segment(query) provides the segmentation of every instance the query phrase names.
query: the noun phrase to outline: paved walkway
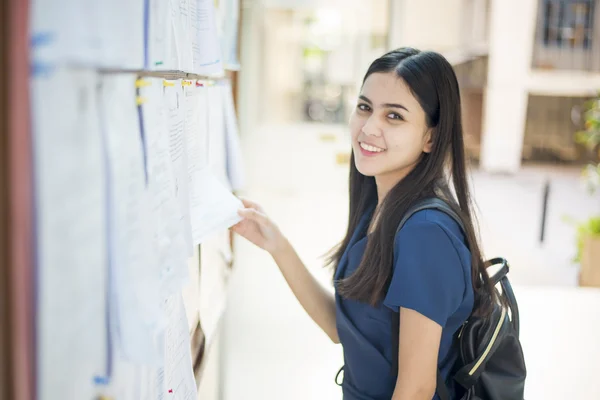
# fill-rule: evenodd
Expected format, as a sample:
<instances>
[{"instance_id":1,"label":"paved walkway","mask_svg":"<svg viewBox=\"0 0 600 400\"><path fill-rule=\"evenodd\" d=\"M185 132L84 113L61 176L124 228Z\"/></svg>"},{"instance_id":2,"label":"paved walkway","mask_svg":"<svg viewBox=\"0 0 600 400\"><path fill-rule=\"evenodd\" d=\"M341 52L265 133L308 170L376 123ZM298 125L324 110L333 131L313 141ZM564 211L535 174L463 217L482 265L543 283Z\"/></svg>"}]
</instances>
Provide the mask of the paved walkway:
<instances>
[{"instance_id":1,"label":"paved walkway","mask_svg":"<svg viewBox=\"0 0 600 400\"><path fill-rule=\"evenodd\" d=\"M600 201L587 196L580 189L577 169L528 168L515 177L495 176L473 172L475 195L480 211L480 223L487 256L504 255L512 264L511 276L522 313L522 341L529 371L526 396L528 400L600 399L600 381L597 377L600 352L600 290L576 288L577 268L569 263L574 251L573 231L560 220L565 213L580 218L600 210ZM240 239L236 244L236 270L231 279L229 305L225 317L223 368L223 400L255 399L266 400L341 399L341 392L332 380L342 363L340 346L333 345L303 311L291 293L273 262L266 254ZM335 164L336 154L347 151L343 128L319 126L286 126L266 128L245 139L244 144L249 182L245 195L260 202L293 243L309 268L326 284L330 279L330 272L322 267L322 255L344 235L347 211L347 167ZM538 242L542 190L545 177L550 177L552 182L546 240L541 247ZM320 140L321 134L332 134L337 140L324 142Z\"/></svg>"},{"instance_id":2,"label":"paved walkway","mask_svg":"<svg viewBox=\"0 0 600 400\"><path fill-rule=\"evenodd\" d=\"M592 196L586 193L581 183L579 168L524 167L523 171L515 176L496 176L477 171L473 175L475 198L479 207L479 215L484 248L487 256L504 255L513 267L513 281L518 284L572 286L577 286L578 266L571 262L576 251L575 240L575 228L565 221L566 217L582 220L595 213L600 213L600 196ZM545 182L550 182L544 242L540 241L543 195Z\"/></svg>"}]
</instances>

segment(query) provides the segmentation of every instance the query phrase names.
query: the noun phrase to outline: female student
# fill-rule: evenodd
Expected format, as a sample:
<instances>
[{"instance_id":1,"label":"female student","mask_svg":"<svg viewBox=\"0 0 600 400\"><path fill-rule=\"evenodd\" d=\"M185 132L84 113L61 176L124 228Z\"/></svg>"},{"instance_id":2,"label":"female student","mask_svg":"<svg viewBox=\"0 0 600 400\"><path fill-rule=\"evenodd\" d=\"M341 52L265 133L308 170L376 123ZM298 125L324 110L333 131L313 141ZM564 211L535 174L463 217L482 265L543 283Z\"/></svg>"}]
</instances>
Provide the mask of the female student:
<instances>
[{"instance_id":1,"label":"female student","mask_svg":"<svg viewBox=\"0 0 600 400\"><path fill-rule=\"evenodd\" d=\"M342 344L344 353L344 377L342 387L345 400L389 399L398 400L437 400L436 379L438 367L453 399L461 398L460 389L448 378L459 351L452 345L454 336L471 313L487 313L492 305L493 288L485 269L473 226L465 161L459 89L456 77L450 64L440 54L403 48L388 53L373 62L365 75L356 107L350 119L352 154L350 165L350 196L348 229L345 237L330 259L335 266L335 296L320 286L309 272L285 237L257 204L245 199L240 215L245 218L231 229L271 254L293 292L305 310L334 342ZM407 210L419 200L433 197L442 198L460 216L465 231L446 212L430 209L414 213L396 235L399 224ZM399 337L392 338L392 315L395 311L400 314ZM393 340L397 340L398 355L393 357ZM398 359L397 374L391 364Z\"/></svg>"}]
</instances>

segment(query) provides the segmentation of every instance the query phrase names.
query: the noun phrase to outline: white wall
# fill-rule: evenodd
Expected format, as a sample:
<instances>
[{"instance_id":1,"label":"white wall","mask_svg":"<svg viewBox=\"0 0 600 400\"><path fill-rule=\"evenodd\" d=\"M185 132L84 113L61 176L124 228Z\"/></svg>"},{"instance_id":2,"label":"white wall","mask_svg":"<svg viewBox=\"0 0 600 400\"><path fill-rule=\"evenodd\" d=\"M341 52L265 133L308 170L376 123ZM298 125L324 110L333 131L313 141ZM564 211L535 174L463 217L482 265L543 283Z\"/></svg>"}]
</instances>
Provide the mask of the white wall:
<instances>
[{"instance_id":1,"label":"white wall","mask_svg":"<svg viewBox=\"0 0 600 400\"><path fill-rule=\"evenodd\" d=\"M485 96L485 104L481 154L481 164L483 169L494 172L517 172L520 167L528 97L527 86L529 79L537 9L537 0L492 0L490 18L488 81Z\"/></svg>"},{"instance_id":2,"label":"white wall","mask_svg":"<svg viewBox=\"0 0 600 400\"><path fill-rule=\"evenodd\" d=\"M461 31L463 44L468 50L480 53L487 53L488 46L489 10L489 5L491 0L463 0L462 21Z\"/></svg>"},{"instance_id":3,"label":"white wall","mask_svg":"<svg viewBox=\"0 0 600 400\"><path fill-rule=\"evenodd\" d=\"M433 50L441 52L453 50L461 46L462 36L461 26L463 7L463 0L390 0L391 8L389 47L394 48L405 46L415 47L422 50Z\"/></svg>"},{"instance_id":4,"label":"white wall","mask_svg":"<svg viewBox=\"0 0 600 400\"><path fill-rule=\"evenodd\" d=\"M264 14L263 21L263 28L260 44L263 52L261 86L263 101L260 108L260 122L268 124L283 123L300 118L301 110L297 101L302 89L302 43L299 36L295 31L298 27L294 20L294 11L290 9L267 9ZM255 48L260 46L254 44Z\"/></svg>"},{"instance_id":5,"label":"white wall","mask_svg":"<svg viewBox=\"0 0 600 400\"><path fill-rule=\"evenodd\" d=\"M562 70L564 71L553 71L533 70L528 74L527 88L531 94L554 96L569 96L576 97L593 96L597 94L600 89L600 73L596 72L576 71Z\"/></svg>"},{"instance_id":6,"label":"white wall","mask_svg":"<svg viewBox=\"0 0 600 400\"><path fill-rule=\"evenodd\" d=\"M251 134L259 123L259 105L265 100L262 96L260 77L261 77L262 52L263 47L256 44L259 43L262 26L262 13L259 5L255 2L248 2L242 1L242 7L240 41L240 63L242 67L239 73L238 106L238 115L240 135L245 136Z\"/></svg>"}]
</instances>

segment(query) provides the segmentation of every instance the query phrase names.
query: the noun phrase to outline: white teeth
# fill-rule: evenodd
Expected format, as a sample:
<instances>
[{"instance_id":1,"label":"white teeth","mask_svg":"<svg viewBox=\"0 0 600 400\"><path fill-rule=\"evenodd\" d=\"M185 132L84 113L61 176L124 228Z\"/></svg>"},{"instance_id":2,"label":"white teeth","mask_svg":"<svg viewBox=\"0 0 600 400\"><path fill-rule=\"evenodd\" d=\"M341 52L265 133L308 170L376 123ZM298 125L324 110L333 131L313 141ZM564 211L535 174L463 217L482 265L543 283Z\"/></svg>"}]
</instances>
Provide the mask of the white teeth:
<instances>
[{"instance_id":1,"label":"white teeth","mask_svg":"<svg viewBox=\"0 0 600 400\"><path fill-rule=\"evenodd\" d=\"M366 144L361 142L360 145L362 148L368 151L373 152L381 152L385 150L383 149Z\"/></svg>"}]
</instances>

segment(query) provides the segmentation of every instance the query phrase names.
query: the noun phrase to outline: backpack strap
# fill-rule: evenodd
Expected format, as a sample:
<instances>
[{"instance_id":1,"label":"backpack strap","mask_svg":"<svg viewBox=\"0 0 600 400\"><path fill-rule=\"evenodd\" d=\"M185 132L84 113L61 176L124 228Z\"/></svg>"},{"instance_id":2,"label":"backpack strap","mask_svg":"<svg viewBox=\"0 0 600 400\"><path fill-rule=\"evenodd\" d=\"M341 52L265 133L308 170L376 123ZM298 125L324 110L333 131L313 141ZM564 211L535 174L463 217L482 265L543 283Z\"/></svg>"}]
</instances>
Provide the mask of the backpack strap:
<instances>
[{"instance_id":1,"label":"backpack strap","mask_svg":"<svg viewBox=\"0 0 600 400\"><path fill-rule=\"evenodd\" d=\"M418 202L409 209L405 214L403 218L399 224L395 234L399 234L398 233L408 220L411 217L416 213L423 210L430 209L435 209L443 212L452 218L459 226L461 230L465 233L465 229L461 219L455 211L443 200L439 198L427 198Z\"/></svg>"},{"instance_id":2,"label":"backpack strap","mask_svg":"<svg viewBox=\"0 0 600 400\"><path fill-rule=\"evenodd\" d=\"M413 205L405 214L398 226L396 233L397 235L406 222L417 212L428 209L435 209L443 212L452 218L459 226L463 233L466 232L463 224L457 213L444 201L438 198L426 198ZM391 373L395 376L398 372L399 333L400 316L398 312L392 312L392 360ZM438 367L436 377L436 391L441 400L451 400L446 383Z\"/></svg>"}]
</instances>

